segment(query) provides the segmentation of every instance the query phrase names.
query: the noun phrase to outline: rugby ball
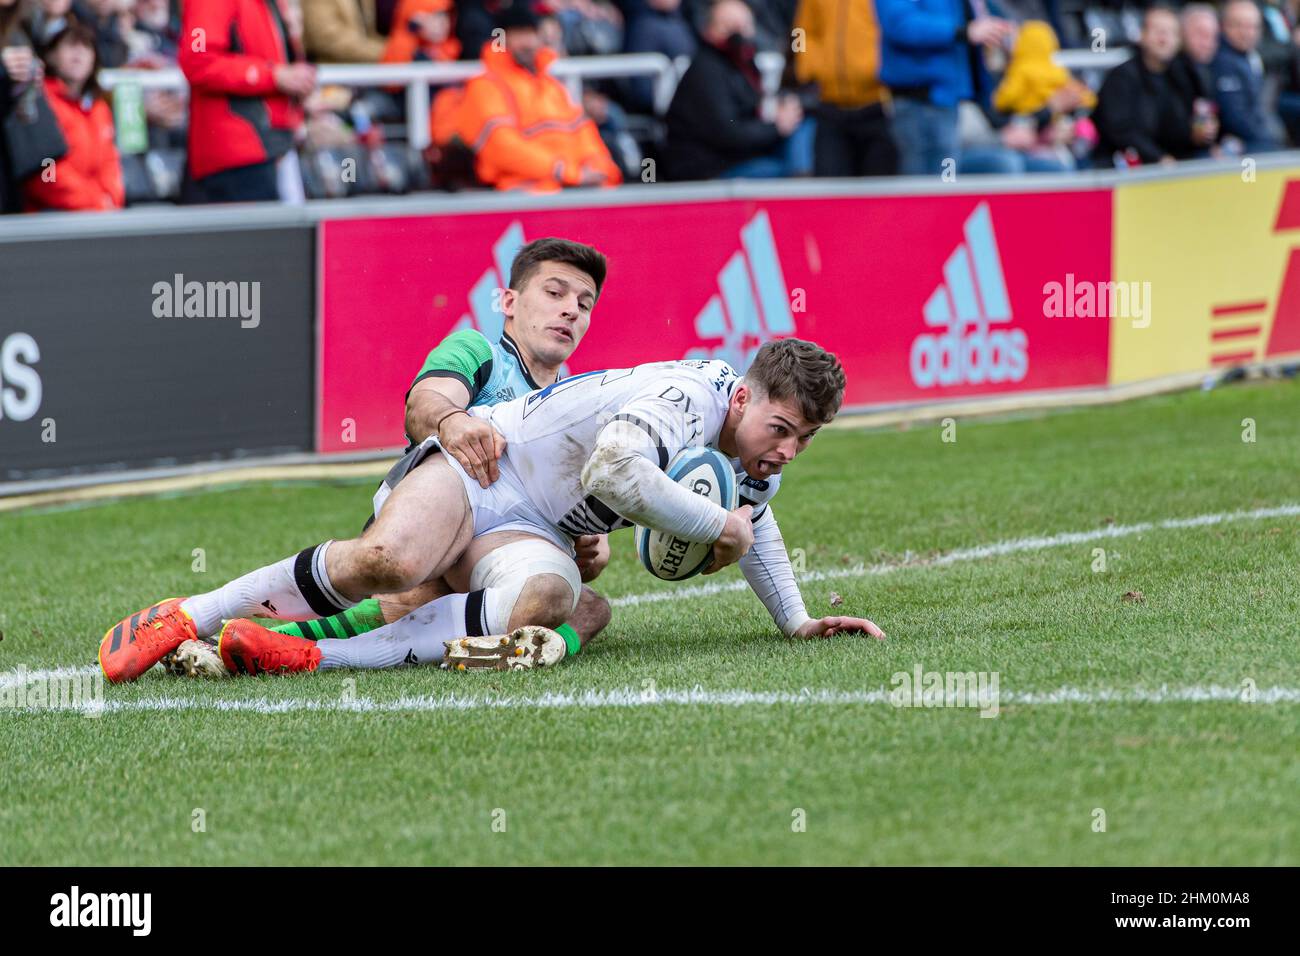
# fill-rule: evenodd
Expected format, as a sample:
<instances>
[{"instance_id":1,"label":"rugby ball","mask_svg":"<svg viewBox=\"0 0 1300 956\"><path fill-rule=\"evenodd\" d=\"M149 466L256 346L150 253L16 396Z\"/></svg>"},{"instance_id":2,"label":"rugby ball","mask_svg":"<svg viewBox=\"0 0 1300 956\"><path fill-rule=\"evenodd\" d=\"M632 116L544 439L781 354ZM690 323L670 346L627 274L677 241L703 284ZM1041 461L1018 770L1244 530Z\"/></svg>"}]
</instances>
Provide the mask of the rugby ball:
<instances>
[{"instance_id":1,"label":"rugby ball","mask_svg":"<svg viewBox=\"0 0 1300 956\"><path fill-rule=\"evenodd\" d=\"M665 472L670 479L696 494L700 494L729 511L737 508L738 490L734 470L726 457L714 449L703 447L689 447L680 452L669 464ZM713 558L712 544L686 541L671 534L636 526L635 541L639 561L649 572L660 579L676 581L687 579L702 572Z\"/></svg>"}]
</instances>

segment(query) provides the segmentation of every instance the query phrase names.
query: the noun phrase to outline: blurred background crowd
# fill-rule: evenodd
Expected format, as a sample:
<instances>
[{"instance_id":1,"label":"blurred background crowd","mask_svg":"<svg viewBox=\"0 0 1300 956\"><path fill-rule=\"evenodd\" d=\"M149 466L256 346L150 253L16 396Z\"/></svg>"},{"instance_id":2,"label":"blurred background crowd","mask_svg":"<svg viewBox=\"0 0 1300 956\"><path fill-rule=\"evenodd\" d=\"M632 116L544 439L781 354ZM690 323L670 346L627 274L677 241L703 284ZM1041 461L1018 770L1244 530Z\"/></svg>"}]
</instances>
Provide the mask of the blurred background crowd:
<instances>
[{"instance_id":1,"label":"blurred background crowd","mask_svg":"<svg viewBox=\"0 0 1300 956\"><path fill-rule=\"evenodd\" d=\"M111 209L128 204L285 200L443 189L554 189L742 177L1016 174L1135 166L1269 151L1300 143L1300 0L1246 0L1137 7L1073 0L251 0L0 0L0 204L4 212ZM323 82L320 64L435 63L480 60L481 70L469 80L433 86L427 145L411 143L402 80L389 87ZM585 80L579 94L550 71L560 57L604 57L626 53L660 53L673 61L677 83L670 99L657 102L653 80L644 74ZM129 80L135 71L177 70L186 80L167 89ZM1061 49L1079 51L1075 73L1058 63Z\"/></svg>"}]
</instances>

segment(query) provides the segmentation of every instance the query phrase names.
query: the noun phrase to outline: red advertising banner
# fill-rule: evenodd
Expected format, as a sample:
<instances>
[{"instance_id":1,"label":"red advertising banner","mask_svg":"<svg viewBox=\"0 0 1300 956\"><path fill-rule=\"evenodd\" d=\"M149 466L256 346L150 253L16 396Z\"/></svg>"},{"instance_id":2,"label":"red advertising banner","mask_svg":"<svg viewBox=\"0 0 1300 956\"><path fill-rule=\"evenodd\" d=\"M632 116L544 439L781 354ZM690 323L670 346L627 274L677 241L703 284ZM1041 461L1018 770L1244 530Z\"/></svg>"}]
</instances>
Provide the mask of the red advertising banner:
<instances>
[{"instance_id":1,"label":"red advertising banner","mask_svg":"<svg viewBox=\"0 0 1300 956\"><path fill-rule=\"evenodd\" d=\"M763 341L793 335L815 341L839 355L848 375L847 408L1016 391L1104 385L1108 377L1109 323L1104 319L1052 317L1045 305L1052 284L1105 283L1111 279L1111 190L1049 193L715 201L401 218L326 221L321 224L321 315L317 448L327 453L402 444L403 396L430 348L456 328L473 327L496 339L503 318L493 307L516 250L529 240L553 234L593 244L609 256L610 273L587 335L570 361L568 371L579 372L674 358L723 358L742 370Z\"/></svg>"}]
</instances>

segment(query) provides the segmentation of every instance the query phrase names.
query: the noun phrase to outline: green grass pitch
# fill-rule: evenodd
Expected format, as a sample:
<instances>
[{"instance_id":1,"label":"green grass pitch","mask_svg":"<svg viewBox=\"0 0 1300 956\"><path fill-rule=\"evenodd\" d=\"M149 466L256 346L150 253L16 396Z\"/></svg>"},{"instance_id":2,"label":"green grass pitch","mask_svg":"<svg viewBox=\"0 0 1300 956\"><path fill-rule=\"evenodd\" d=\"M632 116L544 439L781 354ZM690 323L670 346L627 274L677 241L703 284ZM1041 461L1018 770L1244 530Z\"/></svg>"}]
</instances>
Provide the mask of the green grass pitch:
<instances>
[{"instance_id":1,"label":"green grass pitch","mask_svg":"<svg viewBox=\"0 0 1300 956\"><path fill-rule=\"evenodd\" d=\"M789 548L805 565L810 612L869 615L890 637L791 642L778 637L754 596L740 589L701 595L690 586L736 583L738 570L675 587L654 581L633 562L630 531L614 536L615 561L596 586L617 604L610 630L578 658L543 673L458 675L423 668L195 683L150 674L133 686L105 688L106 713L0 708L0 855L7 864L1251 864L1300 864L1300 513L1300 430L1300 381L1186 393L1090 410L957 422L953 443L938 424L902 430L828 430L789 471L775 506ZM122 615L162 597L196 592L324 538L353 535L367 512L373 482L268 484L0 515L0 671L92 665L99 636ZM996 718L969 708L897 708L881 698L894 673L996 671L1003 700ZM1209 514L1229 520L1161 525ZM1082 531L1079 539L1029 540Z\"/></svg>"}]
</instances>

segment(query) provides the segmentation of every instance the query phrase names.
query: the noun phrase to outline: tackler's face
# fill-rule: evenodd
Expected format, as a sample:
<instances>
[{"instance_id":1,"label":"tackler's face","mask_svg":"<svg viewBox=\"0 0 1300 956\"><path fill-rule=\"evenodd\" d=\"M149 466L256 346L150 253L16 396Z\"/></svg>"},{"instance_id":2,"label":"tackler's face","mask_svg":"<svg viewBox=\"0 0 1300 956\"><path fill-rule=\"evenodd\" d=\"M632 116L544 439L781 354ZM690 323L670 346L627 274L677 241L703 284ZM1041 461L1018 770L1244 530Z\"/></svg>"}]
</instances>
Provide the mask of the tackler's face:
<instances>
[{"instance_id":1,"label":"tackler's face","mask_svg":"<svg viewBox=\"0 0 1300 956\"><path fill-rule=\"evenodd\" d=\"M767 479L777 474L799 454L806 449L822 423L810 421L803 417L798 401L791 399L774 399L762 396L752 387L740 384L732 398L732 404L740 414L736 430L737 453L746 472L755 479Z\"/></svg>"},{"instance_id":2,"label":"tackler's face","mask_svg":"<svg viewBox=\"0 0 1300 956\"><path fill-rule=\"evenodd\" d=\"M504 313L512 319L511 334L520 345L550 365L559 365L569 358L583 338L589 326L597 295L594 281L588 274L573 266L557 262L542 262L520 290L506 290L503 300Z\"/></svg>"}]
</instances>

